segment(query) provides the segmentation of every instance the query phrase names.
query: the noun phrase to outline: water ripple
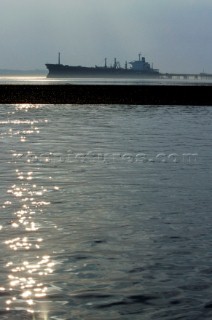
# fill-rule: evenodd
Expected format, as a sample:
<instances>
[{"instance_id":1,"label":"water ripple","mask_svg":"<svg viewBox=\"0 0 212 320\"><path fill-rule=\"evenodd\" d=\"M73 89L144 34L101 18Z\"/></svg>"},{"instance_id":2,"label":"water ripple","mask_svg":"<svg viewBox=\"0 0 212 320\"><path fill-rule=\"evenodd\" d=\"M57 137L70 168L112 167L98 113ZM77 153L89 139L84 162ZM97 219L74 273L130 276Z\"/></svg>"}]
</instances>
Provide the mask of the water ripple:
<instances>
[{"instance_id":1,"label":"water ripple","mask_svg":"<svg viewBox=\"0 0 212 320\"><path fill-rule=\"evenodd\" d=\"M161 320L180 319L212 319L211 286L212 259L211 248L211 142L212 132L211 128L212 112L210 107L194 108L189 107L107 106L43 105L22 104L18 105L0 105L0 143L1 147L0 200L1 215L0 230L0 261L1 265L0 280L0 316L2 320L24 319L29 320L106 319Z\"/></svg>"}]
</instances>

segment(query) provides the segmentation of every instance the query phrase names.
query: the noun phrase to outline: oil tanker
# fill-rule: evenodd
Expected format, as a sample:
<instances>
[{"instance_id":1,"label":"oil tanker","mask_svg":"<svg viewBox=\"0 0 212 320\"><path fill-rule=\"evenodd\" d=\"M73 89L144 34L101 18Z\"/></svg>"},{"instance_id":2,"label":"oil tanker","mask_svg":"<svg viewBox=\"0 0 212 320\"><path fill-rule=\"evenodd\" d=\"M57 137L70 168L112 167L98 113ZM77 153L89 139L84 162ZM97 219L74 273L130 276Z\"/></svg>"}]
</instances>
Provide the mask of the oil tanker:
<instances>
[{"instance_id":1,"label":"oil tanker","mask_svg":"<svg viewBox=\"0 0 212 320\"><path fill-rule=\"evenodd\" d=\"M139 52L138 59L130 62L126 61L124 67L122 67L115 57L113 64L109 66L107 64L107 58L105 58L105 62L103 66L97 66L91 67L79 66L63 65L61 62L61 55L59 52L58 57L58 64L51 64L47 63L46 66L49 72L47 76L49 78L86 78L84 77L103 78L107 77L110 78L131 78L152 77L156 77L160 75L159 70L153 68Z\"/></svg>"}]
</instances>

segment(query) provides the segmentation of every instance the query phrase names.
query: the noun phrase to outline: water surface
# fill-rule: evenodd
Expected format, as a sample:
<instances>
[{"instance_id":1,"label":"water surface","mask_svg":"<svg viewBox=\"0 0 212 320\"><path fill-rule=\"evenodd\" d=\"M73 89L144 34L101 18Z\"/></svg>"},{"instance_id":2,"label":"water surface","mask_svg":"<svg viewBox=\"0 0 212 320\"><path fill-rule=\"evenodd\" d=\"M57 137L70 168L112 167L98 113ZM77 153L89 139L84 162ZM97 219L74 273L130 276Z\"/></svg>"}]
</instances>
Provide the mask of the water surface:
<instances>
[{"instance_id":1,"label":"water surface","mask_svg":"<svg viewBox=\"0 0 212 320\"><path fill-rule=\"evenodd\" d=\"M212 111L210 107L149 106L37 105L11 105L0 105L0 145L1 149L0 196L1 215L0 228L0 309L1 319L54 319L58 320L77 319L148 319L212 319L211 283L212 263L211 246L212 242L211 217L211 165Z\"/></svg>"}]
</instances>

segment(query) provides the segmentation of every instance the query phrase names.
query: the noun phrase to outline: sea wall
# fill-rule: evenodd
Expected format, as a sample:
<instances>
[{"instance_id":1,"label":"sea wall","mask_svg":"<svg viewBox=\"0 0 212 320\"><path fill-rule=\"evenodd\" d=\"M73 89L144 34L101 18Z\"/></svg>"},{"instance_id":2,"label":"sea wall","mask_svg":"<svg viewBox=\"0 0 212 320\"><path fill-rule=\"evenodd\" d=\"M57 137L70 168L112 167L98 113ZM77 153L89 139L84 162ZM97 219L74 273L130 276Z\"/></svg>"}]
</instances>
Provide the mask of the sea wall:
<instances>
[{"instance_id":1,"label":"sea wall","mask_svg":"<svg viewBox=\"0 0 212 320\"><path fill-rule=\"evenodd\" d=\"M76 85L64 84L60 85L56 84L38 85L26 85L2 84L0 87L0 104L18 103L71 104L113 104L148 105L195 105L197 106L212 105L212 85L80 85Z\"/></svg>"}]
</instances>

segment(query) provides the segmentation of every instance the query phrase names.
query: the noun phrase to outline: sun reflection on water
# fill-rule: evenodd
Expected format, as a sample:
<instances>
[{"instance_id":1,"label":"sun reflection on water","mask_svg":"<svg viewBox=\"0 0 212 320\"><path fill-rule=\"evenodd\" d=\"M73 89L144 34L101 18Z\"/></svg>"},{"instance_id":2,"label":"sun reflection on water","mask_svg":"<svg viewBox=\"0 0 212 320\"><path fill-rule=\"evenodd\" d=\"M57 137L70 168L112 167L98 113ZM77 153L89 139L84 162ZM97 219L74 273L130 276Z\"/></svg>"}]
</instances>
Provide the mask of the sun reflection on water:
<instances>
[{"instance_id":1,"label":"sun reflection on water","mask_svg":"<svg viewBox=\"0 0 212 320\"><path fill-rule=\"evenodd\" d=\"M11 213L11 219L6 226L7 240L4 242L7 247L7 262L5 266L7 275L6 286L0 286L0 295L4 292L10 293L5 296L5 310L9 311L14 310L24 310L30 313L41 312L44 319L48 319L47 297L49 288L48 277L54 273L55 263L49 254L45 239L43 232L42 217L50 204L46 199L47 188L35 182L34 172L35 168L30 163L23 160L17 163L17 155L22 153L16 150L12 154L14 159L10 162L15 170L15 176L11 185L7 190L8 198L1 207ZM48 122L45 120L29 120L23 119L13 119L4 121L4 125L10 127L7 131L7 136L11 138L19 136L19 144L24 145L31 134L38 134L40 131L37 125L41 122ZM41 107L38 105L23 104L21 105L15 105L16 112L28 112L31 108L36 109ZM5 227L0 225L0 231ZM14 112L9 114L14 116ZM38 166L35 170L39 171ZM32 152L27 150L28 153Z\"/></svg>"},{"instance_id":2,"label":"sun reflection on water","mask_svg":"<svg viewBox=\"0 0 212 320\"><path fill-rule=\"evenodd\" d=\"M31 185L30 182L33 178L33 172L31 171L25 173L16 169L17 179L23 181L20 185L14 183L8 191L18 202L20 209L14 212L14 218L10 224L12 232L10 234L18 235L6 240L5 243L11 251L15 251L22 252L22 255L15 256L15 259L11 259L7 264L10 298L6 300L6 310L20 308L20 304L24 309L24 305L26 305L29 312L34 312L37 308L37 301L46 297L48 289L45 283L45 278L54 272L54 263L49 255L44 255L36 254L42 247L44 240L38 232L42 227L35 219L37 214L42 214L43 210L42 207L51 204L48 202L40 200L40 199L48 190L42 186L41 188L34 184ZM34 259L30 261L25 258L26 256L25 252L30 250L34 250L35 254ZM11 201L6 204L11 204Z\"/></svg>"}]
</instances>

